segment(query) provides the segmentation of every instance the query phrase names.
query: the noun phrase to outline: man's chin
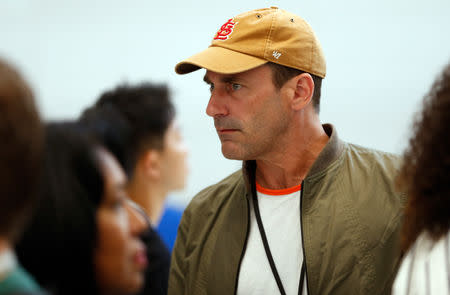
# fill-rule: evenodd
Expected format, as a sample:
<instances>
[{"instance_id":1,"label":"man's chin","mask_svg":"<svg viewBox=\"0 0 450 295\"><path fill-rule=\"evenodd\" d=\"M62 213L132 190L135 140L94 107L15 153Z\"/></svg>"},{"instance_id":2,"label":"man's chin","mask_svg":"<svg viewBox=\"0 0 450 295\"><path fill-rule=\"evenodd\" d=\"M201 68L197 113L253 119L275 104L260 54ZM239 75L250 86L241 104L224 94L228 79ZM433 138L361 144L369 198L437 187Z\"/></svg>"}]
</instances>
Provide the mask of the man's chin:
<instances>
[{"instance_id":1,"label":"man's chin","mask_svg":"<svg viewBox=\"0 0 450 295\"><path fill-rule=\"evenodd\" d=\"M224 144L222 144L222 153L225 158L232 160L244 160L242 154L243 153L239 153L236 149L233 149L229 147L224 146Z\"/></svg>"}]
</instances>

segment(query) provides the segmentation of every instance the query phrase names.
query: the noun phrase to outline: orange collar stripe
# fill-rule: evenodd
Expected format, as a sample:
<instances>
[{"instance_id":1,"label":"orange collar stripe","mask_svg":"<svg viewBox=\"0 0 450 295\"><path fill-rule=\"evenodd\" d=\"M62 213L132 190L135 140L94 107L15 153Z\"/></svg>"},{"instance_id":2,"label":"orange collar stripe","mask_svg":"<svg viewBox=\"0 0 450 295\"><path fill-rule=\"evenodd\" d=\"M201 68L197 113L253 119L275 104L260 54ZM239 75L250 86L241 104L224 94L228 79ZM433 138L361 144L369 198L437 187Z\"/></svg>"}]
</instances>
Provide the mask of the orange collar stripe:
<instances>
[{"instance_id":1,"label":"orange collar stripe","mask_svg":"<svg viewBox=\"0 0 450 295\"><path fill-rule=\"evenodd\" d=\"M272 196L281 195L287 195L301 190L301 184L297 185L296 186L284 189L279 189L273 190L275 189L270 189L264 188L261 186L256 182L256 190L261 193L268 195L274 195Z\"/></svg>"}]
</instances>

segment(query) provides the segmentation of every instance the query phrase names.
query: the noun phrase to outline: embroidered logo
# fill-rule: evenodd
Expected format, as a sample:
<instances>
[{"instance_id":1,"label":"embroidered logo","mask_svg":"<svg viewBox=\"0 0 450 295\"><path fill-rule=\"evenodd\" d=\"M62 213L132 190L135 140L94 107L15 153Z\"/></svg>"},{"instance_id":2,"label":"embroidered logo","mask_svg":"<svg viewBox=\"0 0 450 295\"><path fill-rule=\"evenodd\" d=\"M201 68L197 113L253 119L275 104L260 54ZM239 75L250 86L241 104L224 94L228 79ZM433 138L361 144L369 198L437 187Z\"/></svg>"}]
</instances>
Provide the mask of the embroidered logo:
<instances>
[{"instance_id":1,"label":"embroidered logo","mask_svg":"<svg viewBox=\"0 0 450 295\"><path fill-rule=\"evenodd\" d=\"M234 22L233 19L229 19L225 24L223 24L216 34L214 38L214 40L227 40L233 31L234 27L238 22Z\"/></svg>"},{"instance_id":2,"label":"embroidered logo","mask_svg":"<svg viewBox=\"0 0 450 295\"><path fill-rule=\"evenodd\" d=\"M281 55L281 53L277 51L273 51L273 53L272 54L275 59L279 59L279 58Z\"/></svg>"}]
</instances>

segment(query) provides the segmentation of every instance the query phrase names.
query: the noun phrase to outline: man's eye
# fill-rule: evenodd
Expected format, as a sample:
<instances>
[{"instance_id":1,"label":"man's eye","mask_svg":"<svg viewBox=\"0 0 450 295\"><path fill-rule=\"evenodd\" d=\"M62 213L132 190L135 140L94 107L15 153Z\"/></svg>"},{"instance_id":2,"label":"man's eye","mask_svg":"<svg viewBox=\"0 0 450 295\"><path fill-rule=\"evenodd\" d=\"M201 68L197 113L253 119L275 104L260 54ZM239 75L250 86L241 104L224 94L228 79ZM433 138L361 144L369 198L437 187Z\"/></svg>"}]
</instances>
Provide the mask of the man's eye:
<instances>
[{"instance_id":1,"label":"man's eye","mask_svg":"<svg viewBox=\"0 0 450 295\"><path fill-rule=\"evenodd\" d=\"M234 91L239 90L242 86L241 85L236 83L232 83L231 86L232 90Z\"/></svg>"},{"instance_id":2,"label":"man's eye","mask_svg":"<svg viewBox=\"0 0 450 295\"><path fill-rule=\"evenodd\" d=\"M214 84L210 83L212 84L209 84L209 89L211 93L214 89Z\"/></svg>"}]
</instances>

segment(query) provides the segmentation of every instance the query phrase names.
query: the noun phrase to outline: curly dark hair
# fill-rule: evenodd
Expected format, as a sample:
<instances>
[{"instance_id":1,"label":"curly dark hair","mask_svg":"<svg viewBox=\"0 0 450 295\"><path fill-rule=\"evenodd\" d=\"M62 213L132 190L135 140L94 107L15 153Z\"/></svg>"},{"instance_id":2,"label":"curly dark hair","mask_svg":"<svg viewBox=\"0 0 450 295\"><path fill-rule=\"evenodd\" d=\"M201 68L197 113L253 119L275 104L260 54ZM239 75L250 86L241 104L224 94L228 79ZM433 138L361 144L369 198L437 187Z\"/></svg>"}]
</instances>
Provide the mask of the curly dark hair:
<instances>
[{"instance_id":1,"label":"curly dark hair","mask_svg":"<svg viewBox=\"0 0 450 295\"><path fill-rule=\"evenodd\" d=\"M433 85L424 99L422 112L416 118L414 122L414 133L404 154L404 162L397 180L398 187L408 195L402 234L402 249L406 251L423 231L427 231L432 238L436 240L445 235L450 227L450 138L449 134L450 128L450 63Z\"/></svg>"}]
</instances>

